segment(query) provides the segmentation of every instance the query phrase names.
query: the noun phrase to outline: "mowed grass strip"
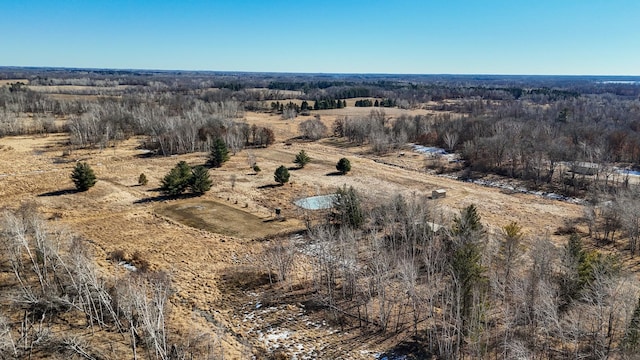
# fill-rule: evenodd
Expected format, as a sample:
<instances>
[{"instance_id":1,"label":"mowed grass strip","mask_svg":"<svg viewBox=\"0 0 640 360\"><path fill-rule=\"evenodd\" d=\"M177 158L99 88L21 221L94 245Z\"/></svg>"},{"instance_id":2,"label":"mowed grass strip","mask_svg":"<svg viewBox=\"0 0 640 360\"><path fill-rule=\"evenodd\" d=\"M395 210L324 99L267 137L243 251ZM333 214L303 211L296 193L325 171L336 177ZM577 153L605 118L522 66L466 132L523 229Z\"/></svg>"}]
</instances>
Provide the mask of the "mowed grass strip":
<instances>
[{"instance_id":1,"label":"mowed grass strip","mask_svg":"<svg viewBox=\"0 0 640 360\"><path fill-rule=\"evenodd\" d=\"M251 239L262 238L285 232L297 230L301 225L298 220L276 221L270 217L260 217L248 212L217 202L209 200L189 200L155 208L156 213L188 226L223 235Z\"/></svg>"}]
</instances>

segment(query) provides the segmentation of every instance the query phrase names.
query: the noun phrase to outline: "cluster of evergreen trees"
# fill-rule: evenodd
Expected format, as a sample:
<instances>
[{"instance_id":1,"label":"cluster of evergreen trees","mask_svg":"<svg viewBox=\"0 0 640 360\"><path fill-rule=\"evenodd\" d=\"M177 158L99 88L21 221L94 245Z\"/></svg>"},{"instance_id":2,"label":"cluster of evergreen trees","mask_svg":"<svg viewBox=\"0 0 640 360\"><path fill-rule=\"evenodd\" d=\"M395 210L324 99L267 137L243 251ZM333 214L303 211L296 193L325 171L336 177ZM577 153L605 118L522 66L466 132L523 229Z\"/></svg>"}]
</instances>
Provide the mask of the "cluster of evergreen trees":
<instances>
[{"instance_id":1,"label":"cluster of evergreen trees","mask_svg":"<svg viewBox=\"0 0 640 360\"><path fill-rule=\"evenodd\" d=\"M290 101L286 104L278 101L275 102L271 102L270 106L272 111L280 113L283 113L285 110L292 109L296 111L296 113L301 113L299 112L304 111L311 110L307 101L304 101L299 105Z\"/></svg>"},{"instance_id":2,"label":"cluster of evergreen trees","mask_svg":"<svg viewBox=\"0 0 640 360\"><path fill-rule=\"evenodd\" d=\"M346 107L346 100L342 100L333 98L325 98L321 99L317 99L314 103L313 108L314 110L339 109Z\"/></svg>"},{"instance_id":3,"label":"cluster of evergreen trees","mask_svg":"<svg viewBox=\"0 0 640 360\"><path fill-rule=\"evenodd\" d=\"M395 107L396 105L396 99L386 98L385 99L372 101L371 99L366 99L358 100L355 102L355 106L358 107Z\"/></svg>"},{"instance_id":4,"label":"cluster of evergreen trees","mask_svg":"<svg viewBox=\"0 0 640 360\"><path fill-rule=\"evenodd\" d=\"M208 191L211 188L212 184L208 171L204 166L191 167L184 161L180 161L163 179L161 183L160 189L163 194L169 196L177 196L182 194L188 189L194 194L201 195Z\"/></svg>"}]
</instances>

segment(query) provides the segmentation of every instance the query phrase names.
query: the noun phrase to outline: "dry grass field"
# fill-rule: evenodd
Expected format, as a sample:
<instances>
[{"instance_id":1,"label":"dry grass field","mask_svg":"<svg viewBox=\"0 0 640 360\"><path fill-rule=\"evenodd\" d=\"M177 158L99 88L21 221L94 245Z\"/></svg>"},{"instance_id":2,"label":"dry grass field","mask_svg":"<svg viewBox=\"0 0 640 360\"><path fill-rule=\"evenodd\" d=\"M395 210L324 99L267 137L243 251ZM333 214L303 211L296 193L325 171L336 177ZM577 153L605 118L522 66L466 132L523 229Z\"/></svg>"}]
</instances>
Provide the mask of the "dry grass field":
<instances>
[{"instance_id":1,"label":"dry grass field","mask_svg":"<svg viewBox=\"0 0 640 360\"><path fill-rule=\"evenodd\" d=\"M368 199L387 198L397 193L408 196L429 195L433 189L447 189L447 198L432 201L446 219L465 206L476 203L483 220L493 232L512 221L518 221L530 238L547 233L560 244L561 239L552 233L566 221L582 216L581 206L524 194L507 194L499 190L426 174L423 156L408 150L402 158L396 152L383 157L372 156L365 147L354 147L331 138L315 142L287 142L298 135L297 125L304 117L289 122L270 114L246 113L249 124L268 125L275 130L276 143L268 148L242 150L220 168L209 171L215 186L202 197L165 200L156 189L162 177L181 159L194 166L206 162L207 153L167 157L146 157L143 150L137 149L139 139L134 138L104 150L75 150L65 157L67 134L0 138L0 207L15 208L31 202L54 224L90 240L96 261L103 273L116 275L125 271L108 257L116 250L129 255L136 253L147 261L151 269L168 271L173 281L171 326L183 333L200 329L220 336L226 359L242 359L262 349L286 348L288 352L330 358L367 359L410 336L402 333L392 337L353 329L341 332L312 310L297 302L268 305L269 281L261 270L267 238L280 234L293 234L304 229L303 212L293 205L294 200L308 196L330 193L342 185L352 186ZM98 179L96 186L83 193L75 193L69 176L76 161L87 161L95 171ZM304 149L313 160L303 169L292 169L290 184L274 187L273 172L280 165L292 167L295 154ZM349 108L322 112L322 119L329 127L336 118L346 115L367 114L371 109ZM345 176L334 176L335 164L342 156L351 159L352 171ZM248 168L247 156L251 152L262 171L256 174ZM141 173L147 174L149 185L139 186L136 181ZM281 207L283 219L275 219L273 209ZM306 276L302 265L295 276L301 281ZM127 356L126 349L115 349L112 353ZM413 111L424 115L426 109Z\"/></svg>"}]
</instances>

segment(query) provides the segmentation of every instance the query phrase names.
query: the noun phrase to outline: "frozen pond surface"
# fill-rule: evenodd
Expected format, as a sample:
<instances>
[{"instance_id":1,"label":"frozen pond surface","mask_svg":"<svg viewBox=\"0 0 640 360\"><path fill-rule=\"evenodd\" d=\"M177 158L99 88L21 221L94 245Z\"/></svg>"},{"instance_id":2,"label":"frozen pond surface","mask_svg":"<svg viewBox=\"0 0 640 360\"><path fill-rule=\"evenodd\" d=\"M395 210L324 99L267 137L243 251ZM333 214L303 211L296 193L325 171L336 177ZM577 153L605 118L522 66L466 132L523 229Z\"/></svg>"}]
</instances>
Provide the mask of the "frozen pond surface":
<instances>
[{"instance_id":1,"label":"frozen pond surface","mask_svg":"<svg viewBox=\"0 0 640 360\"><path fill-rule=\"evenodd\" d=\"M620 174L634 176L640 176L640 171L635 170L623 169L617 169L616 172Z\"/></svg>"},{"instance_id":2,"label":"frozen pond surface","mask_svg":"<svg viewBox=\"0 0 640 360\"><path fill-rule=\"evenodd\" d=\"M413 150L420 153L426 154L439 155L443 155L447 154L447 153L444 149L436 147L431 147L419 145L413 145Z\"/></svg>"},{"instance_id":3,"label":"frozen pond surface","mask_svg":"<svg viewBox=\"0 0 640 360\"><path fill-rule=\"evenodd\" d=\"M445 149L434 147L425 146L415 144L411 147L416 152L427 155L433 157L440 156L446 159L450 162L454 162L459 160L459 156L454 153L448 153Z\"/></svg>"},{"instance_id":4,"label":"frozen pond surface","mask_svg":"<svg viewBox=\"0 0 640 360\"><path fill-rule=\"evenodd\" d=\"M333 203L335 198L335 194L316 196L300 199L294 202L294 204L304 209L311 210L328 209L333 207Z\"/></svg>"}]
</instances>

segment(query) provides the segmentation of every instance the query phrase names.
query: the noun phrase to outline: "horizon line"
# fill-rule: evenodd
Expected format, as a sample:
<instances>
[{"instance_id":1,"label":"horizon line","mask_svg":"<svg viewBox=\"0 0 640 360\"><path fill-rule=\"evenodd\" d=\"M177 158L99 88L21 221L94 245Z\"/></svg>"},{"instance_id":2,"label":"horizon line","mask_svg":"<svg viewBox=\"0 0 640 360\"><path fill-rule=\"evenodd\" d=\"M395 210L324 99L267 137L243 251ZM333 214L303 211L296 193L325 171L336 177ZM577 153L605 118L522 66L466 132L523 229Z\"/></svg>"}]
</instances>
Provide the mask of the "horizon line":
<instances>
[{"instance_id":1,"label":"horizon line","mask_svg":"<svg viewBox=\"0 0 640 360\"><path fill-rule=\"evenodd\" d=\"M498 73L398 73L376 72L361 73L353 72L302 72L280 71L259 71L237 70L175 69L133 68L103 67L84 67L62 66L32 66L0 65L0 69L24 69L63 70L75 70L102 71L106 70L131 72L135 71L164 72L218 73L249 74L268 74L291 75L365 75L388 76L477 76L532 77L617 77L640 78L640 75L606 74L532 74L520 73L516 74Z\"/></svg>"}]
</instances>

